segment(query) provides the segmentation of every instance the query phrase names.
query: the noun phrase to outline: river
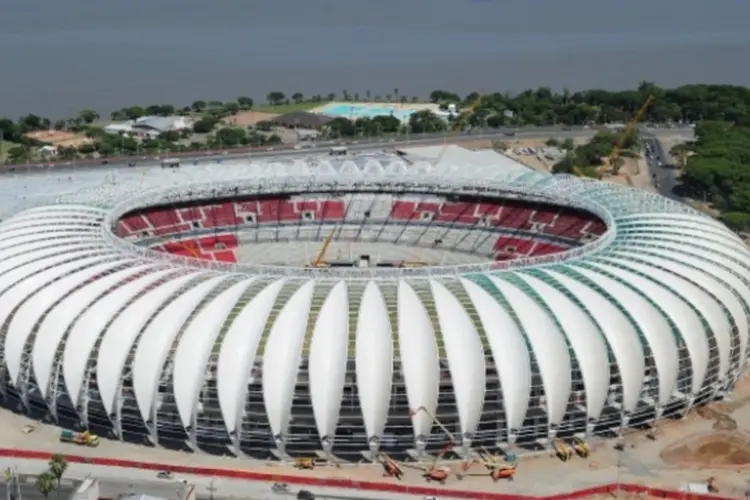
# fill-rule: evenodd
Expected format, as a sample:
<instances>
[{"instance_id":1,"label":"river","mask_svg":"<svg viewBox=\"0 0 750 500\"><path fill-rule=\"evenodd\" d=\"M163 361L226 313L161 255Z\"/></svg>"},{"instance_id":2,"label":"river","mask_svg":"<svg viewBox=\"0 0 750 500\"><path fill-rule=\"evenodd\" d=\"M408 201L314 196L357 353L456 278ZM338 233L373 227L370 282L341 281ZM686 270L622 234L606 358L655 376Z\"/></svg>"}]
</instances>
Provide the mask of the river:
<instances>
[{"instance_id":1,"label":"river","mask_svg":"<svg viewBox=\"0 0 750 500\"><path fill-rule=\"evenodd\" d=\"M183 105L200 98L227 100L246 94L260 101L271 90L309 95L346 92L384 96L397 90L403 95L424 97L436 87L467 93L474 90L511 91L542 85L558 88L627 88L644 79L668 86L691 82L750 83L750 29L750 3L746 0L631 0L624 2L593 0L136 0L104 2L100 0L0 0L0 116L15 116L31 112L52 117L68 116L87 106L105 112L127 105L165 103Z\"/></svg>"}]
</instances>

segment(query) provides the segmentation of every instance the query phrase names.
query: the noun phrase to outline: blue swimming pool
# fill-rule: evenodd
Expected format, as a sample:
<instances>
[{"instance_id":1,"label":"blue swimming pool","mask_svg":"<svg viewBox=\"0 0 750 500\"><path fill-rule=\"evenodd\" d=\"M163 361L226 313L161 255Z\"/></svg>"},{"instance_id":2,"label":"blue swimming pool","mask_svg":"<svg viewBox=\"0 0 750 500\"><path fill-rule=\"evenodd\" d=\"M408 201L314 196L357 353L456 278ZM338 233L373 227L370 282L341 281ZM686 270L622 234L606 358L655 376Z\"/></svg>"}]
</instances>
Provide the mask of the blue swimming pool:
<instances>
[{"instance_id":1,"label":"blue swimming pool","mask_svg":"<svg viewBox=\"0 0 750 500\"><path fill-rule=\"evenodd\" d=\"M365 117L372 118L378 116L385 116L392 115L402 121L408 120L409 116L417 110L410 109L398 109L388 106L378 106L351 104L332 104L320 111L323 114L334 117L356 118Z\"/></svg>"}]
</instances>

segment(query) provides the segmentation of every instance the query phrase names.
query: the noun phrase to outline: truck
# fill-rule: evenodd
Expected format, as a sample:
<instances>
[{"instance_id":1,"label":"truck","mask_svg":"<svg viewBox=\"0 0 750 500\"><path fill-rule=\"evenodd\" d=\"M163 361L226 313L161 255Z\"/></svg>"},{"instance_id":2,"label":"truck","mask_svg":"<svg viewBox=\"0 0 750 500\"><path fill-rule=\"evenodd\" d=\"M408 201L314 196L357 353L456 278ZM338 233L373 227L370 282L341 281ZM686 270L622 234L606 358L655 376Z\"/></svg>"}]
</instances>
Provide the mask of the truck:
<instances>
[{"instance_id":1,"label":"truck","mask_svg":"<svg viewBox=\"0 0 750 500\"><path fill-rule=\"evenodd\" d=\"M63 430L60 435L60 441L64 442L77 444L83 446L95 447L98 446L100 441L98 436L88 431L78 432L71 430Z\"/></svg>"}]
</instances>

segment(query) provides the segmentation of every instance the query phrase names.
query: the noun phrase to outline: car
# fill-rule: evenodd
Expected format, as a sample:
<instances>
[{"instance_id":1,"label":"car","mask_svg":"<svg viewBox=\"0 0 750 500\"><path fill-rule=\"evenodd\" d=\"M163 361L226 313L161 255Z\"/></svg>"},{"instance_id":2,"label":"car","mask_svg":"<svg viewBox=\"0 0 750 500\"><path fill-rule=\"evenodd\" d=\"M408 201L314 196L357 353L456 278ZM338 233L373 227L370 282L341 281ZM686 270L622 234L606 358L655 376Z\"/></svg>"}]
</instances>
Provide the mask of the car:
<instances>
[{"instance_id":1,"label":"car","mask_svg":"<svg viewBox=\"0 0 750 500\"><path fill-rule=\"evenodd\" d=\"M300 490L297 495L297 499L300 500L314 500L315 496L310 491L306 490Z\"/></svg>"},{"instance_id":2,"label":"car","mask_svg":"<svg viewBox=\"0 0 750 500\"><path fill-rule=\"evenodd\" d=\"M284 483L274 483L271 488L274 493L283 493L288 492L289 488L288 484Z\"/></svg>"},{"instance_id":3,"label":"car","mask_svg":"<svg viewBox=\"0 0 750 500\"><path fill-rule=\"evenodd\" d=\"M173 479L173 474L169 471L162 471L157 473L157 478L162 479Z\"/></svg>"}]
</instances>

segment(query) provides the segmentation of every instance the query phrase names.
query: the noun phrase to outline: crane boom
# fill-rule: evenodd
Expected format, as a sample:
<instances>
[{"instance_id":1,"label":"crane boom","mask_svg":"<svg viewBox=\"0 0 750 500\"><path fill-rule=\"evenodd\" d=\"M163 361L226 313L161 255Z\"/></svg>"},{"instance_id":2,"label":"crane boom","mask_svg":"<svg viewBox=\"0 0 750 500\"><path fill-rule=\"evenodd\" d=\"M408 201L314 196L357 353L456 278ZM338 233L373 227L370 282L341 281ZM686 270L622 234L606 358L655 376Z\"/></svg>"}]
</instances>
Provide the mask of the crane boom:
<instances>
[{"instance_id":1,"label":"crane boom","mask_svg":"<svg viewBox=\"0 0 750 500\"><path fill-rule=\"evenodd\" d=\"M315 260L310 264L315 267L321 267L325 262L325 257L328 249L333 239L336 230L335 226L331 231L326 239L323 244Z\"/></svg>"},{"instance_id":2,"label":"crane boom","mask_svg":"<svg viewBox=\"0 0 750 500\"><path fill-rule=\"evenodd\" d=\"M615 160L618 156L627 139L633 131L654 98L650 94L644 103L633 118L628 123L625 130L620 136L608 158L607 163L598 169L597 174L600 179L603 175L605 170L613 165Z\"/></svg>"}]
</instances>

